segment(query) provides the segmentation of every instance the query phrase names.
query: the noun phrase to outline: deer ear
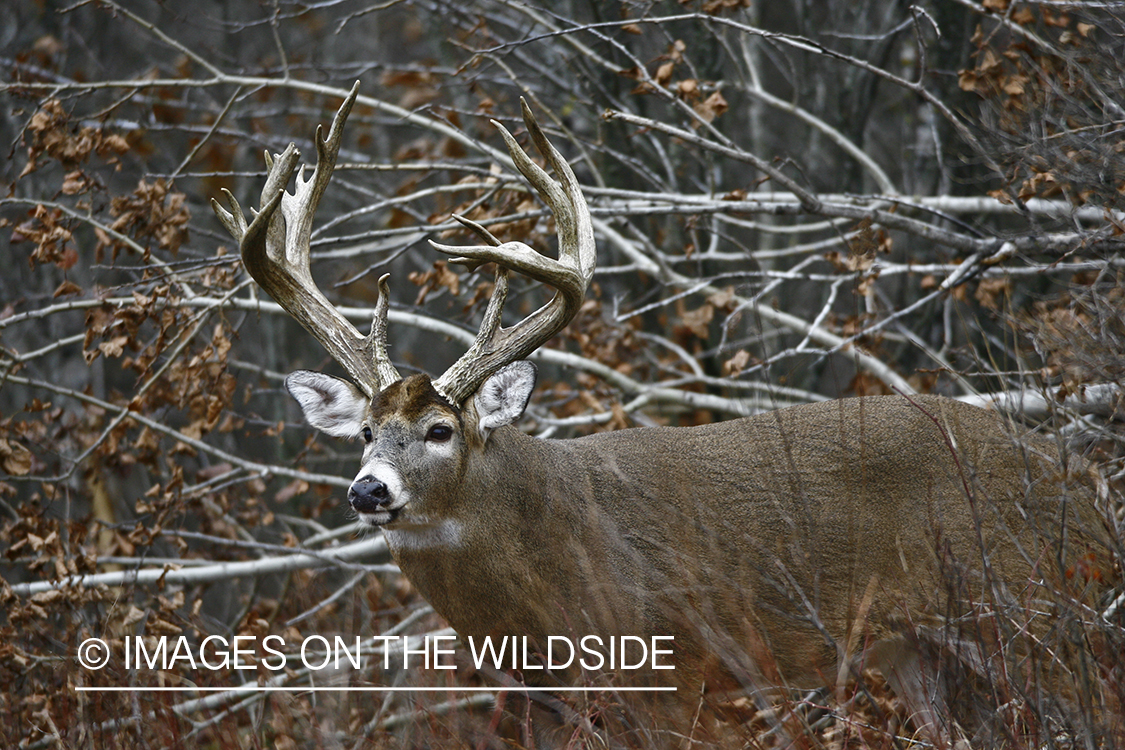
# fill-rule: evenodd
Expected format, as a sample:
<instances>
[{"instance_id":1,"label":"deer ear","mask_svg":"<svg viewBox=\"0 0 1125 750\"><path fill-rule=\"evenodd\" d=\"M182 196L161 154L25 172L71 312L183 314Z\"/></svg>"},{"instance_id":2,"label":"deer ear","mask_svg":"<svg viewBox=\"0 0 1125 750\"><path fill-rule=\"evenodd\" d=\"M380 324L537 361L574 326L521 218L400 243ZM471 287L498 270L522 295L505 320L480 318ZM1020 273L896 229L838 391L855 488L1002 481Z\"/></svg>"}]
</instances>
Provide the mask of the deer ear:
<instances>
[{"instance_id":1,"label":"deer ear","mask_svg":"<svg viewBox=\"0 0 1125 750\"><path fill-rule=\"evenodd\" d=\"M353 438L360 434L369 399L361 390L348 381L318 372L299 370L289 375L285 381L286 388L300 406L309 424L325 433L336 437Z\"/></svg>"},{"instance_id":2,"label":"deer ear","mask_svg":"<svg viewBox=\"0 0 1125 750\"><path fill-rule=\"evenodd\" d=\"M502 368L487 379L479 388L474 398L480 432L486 437L497 427L513 423L521 417L528 403L536 381L537 371L535 365L527 361L517 361Z\"/></svg>"}]
</instances>

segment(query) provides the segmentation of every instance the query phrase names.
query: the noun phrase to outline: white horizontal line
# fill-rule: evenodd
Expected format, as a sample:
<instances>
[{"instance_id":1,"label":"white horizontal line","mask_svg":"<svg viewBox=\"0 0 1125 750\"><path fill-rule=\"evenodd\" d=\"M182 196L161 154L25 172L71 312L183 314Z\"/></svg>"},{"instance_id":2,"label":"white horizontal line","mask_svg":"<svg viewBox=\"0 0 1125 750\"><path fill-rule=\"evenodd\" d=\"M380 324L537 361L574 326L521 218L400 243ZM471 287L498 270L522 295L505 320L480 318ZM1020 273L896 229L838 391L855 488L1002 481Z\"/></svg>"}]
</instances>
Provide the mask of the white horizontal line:
<instances>
[{"instance_id":1,"label":"white horizontal line","mask_svg":"<svg viewBox=\"0 0 1125 750\"><path fill-rule=\"evenodd\" d=\"M472 692L530 691L559 693L564 692L675 692L677 687L536 687L523 686L505 687L391 687L369 686L262 686L249 684L240 686L218 687L166 686L158 687L107 686L103 687L76 686L75 690L79 692L284 692Z\"/></svg>"}]
</instances>

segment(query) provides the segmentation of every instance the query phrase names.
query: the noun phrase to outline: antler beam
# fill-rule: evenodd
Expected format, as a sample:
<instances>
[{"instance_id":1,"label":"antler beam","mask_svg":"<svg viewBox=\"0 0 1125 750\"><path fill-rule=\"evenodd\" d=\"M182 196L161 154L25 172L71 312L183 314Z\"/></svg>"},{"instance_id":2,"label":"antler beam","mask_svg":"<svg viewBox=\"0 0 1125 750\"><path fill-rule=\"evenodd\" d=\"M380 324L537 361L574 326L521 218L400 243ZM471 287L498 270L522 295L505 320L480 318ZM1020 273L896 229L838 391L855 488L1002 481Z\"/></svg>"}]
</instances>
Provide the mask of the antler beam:
<instances>
[{"instance_id":1,"label":"antler beam","mask_svg":"<svg viewBox=\"0 0 1125 750\"><path fill-rule=\"evenodd\" d=\"M589 211L576 178L568 163L546 138L525 101L520 98L524 122L534 143L558 177L558 183L529 158L511 134L497 121L493 121L503 137L516 166L538 192L554 216L558 240L558 260L547 258L522 242L501 243L483 227L462 217L454 217L482 237L488 245L456 247L430 242L435 249L453 256L453 262L494 262L498 265L497 282L475 342L465 354L434 382L435 388L453 403L460 405L492 374L507 364L526 357L564 328L578 311L592 276L596 262L596 250ZM500 326L502 308L507 292L507 274L511 269L555 288L556 292L549 302L516 325L506 329Z\"/></svg>"},{"instance_id":2,"label":"antler beam","mask_svg":"<svg viewBox=\"0 0 1125 750\"><path fill-rule=\"evenodd\" d=\"M300 154L292 142L280 155L265 154L268 175L261 196L261 206L248 226L241 208L231 193L223 190L231 206L229 212L213 199L212 206L219 219L239 244L244 266L259 285L312 334L341 365L369 397L400 378L386 352L386 319L389 303L387 276L380 278L371 332L365 337L326 299L313 280L310 269L310 241L314 213L333 173L341 142L343 126L358 94L358 81L334 116L327 138L322 139L322 127L316 130L317 163L311 177L305 181L303 164L298 171L293 194L287 193L286 187L297 168Z\"/></svg>"}]
</instances>

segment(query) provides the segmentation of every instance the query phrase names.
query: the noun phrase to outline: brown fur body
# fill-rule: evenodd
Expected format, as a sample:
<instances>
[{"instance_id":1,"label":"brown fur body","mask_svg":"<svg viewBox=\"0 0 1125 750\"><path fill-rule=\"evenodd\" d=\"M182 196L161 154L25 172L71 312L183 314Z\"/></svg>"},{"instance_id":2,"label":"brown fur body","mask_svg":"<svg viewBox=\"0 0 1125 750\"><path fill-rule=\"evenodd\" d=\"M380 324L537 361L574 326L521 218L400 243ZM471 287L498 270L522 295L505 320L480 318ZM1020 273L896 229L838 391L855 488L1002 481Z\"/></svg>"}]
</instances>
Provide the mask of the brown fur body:
<instances>
[{"instance_id":1,"label":"brown fur body","mask_svg":"<svg viewBox=\"0 0 1125 750\"><path fill-rule=\"evenodd\" d=\"M493 635L569 636L626 634L675 636L676 681L693 685L832 684L842 656L851 662L866 652L886 671L906 667L901 643L977 606L1024 606L1064 583L1078 556L1092 552L1107 560L1106 535L1088 491L1076 482L1063 488L1054 445L1041 440L1014 443L993 413L937 397L873 397L813 404L701 427L634 429L567 440L539 440L502 426L483 443L474 427L474 409L454 410L417 375L379 395L370 418L390 437L438 413L459 422L465 460L442 476L425 474L425 494L415 510L429 517L457 519L456 544L427 546L403 542L408 513L386 528L393 555L408 578L463 637ZM1070 543L1059 545L1065 516Z\"/></svg>"}]
</instances>

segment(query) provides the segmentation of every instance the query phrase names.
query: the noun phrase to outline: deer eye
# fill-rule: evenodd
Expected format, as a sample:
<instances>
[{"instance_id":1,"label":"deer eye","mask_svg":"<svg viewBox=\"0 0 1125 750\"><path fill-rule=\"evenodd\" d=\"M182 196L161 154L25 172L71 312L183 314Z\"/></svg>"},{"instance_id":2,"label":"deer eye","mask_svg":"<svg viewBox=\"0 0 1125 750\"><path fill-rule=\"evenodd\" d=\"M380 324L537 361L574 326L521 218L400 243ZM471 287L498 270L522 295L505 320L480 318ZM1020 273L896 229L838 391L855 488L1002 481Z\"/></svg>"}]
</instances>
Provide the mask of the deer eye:
<instances>
[{"instance_id":1,"label":"deer eye","mask_svg":"<svg viewBox=\"0 0 1125 750\"><path fill-rule=\"evenodd\" d=\"M430 428L426 437L427 441L440 442L445 442L451 439L454 430L449 425L443 424L437 424Z\"/></svg>"},{"instance_id":2,"label":"deer eye","mask_svg":"<svg viewBox=\"0 0 1125 750\"><path fill-rule=\"evenodd\" d=\"M363 428L362 434L363 438L366 443L371 443L373 440L373 432L369 426L365 425Z\"/></svg>"}]
</instances>

